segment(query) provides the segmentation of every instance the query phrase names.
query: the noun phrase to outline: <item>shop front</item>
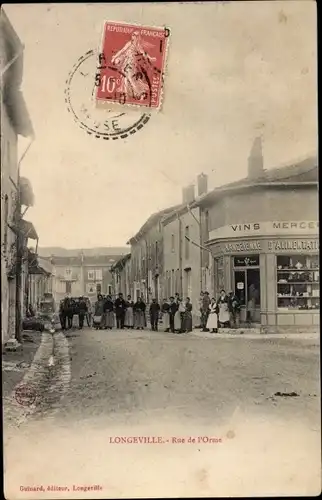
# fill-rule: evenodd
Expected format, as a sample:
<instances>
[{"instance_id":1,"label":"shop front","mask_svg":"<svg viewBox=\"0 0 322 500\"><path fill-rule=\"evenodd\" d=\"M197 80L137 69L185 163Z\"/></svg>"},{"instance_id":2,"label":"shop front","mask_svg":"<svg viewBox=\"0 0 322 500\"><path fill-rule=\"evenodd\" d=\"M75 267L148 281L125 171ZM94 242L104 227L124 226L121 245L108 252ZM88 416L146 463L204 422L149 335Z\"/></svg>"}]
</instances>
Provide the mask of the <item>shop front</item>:
<instances>
[{"instance_id":1,"label":"shop front","mask_svg":"<svg viewBox=\"0 0 322 500\"><path fill-rule=\"evenodd\" d=\"M233 225L212 232L208 244L214 258L214 271L215 295L219 294L221 289L235 292L241 303L241 322L246 321L249 304L255 305L252 310L253 322L272 331L283 329L316 329L319 324L320 294L318 222L303 222L297 223L293 222L271 223L270 229L267 223L256 223L254 231L239 231L239 237L228 237L229 228L235 233ZM299 231L302 226L303 234Z\"/></svg>"}]
</instances>

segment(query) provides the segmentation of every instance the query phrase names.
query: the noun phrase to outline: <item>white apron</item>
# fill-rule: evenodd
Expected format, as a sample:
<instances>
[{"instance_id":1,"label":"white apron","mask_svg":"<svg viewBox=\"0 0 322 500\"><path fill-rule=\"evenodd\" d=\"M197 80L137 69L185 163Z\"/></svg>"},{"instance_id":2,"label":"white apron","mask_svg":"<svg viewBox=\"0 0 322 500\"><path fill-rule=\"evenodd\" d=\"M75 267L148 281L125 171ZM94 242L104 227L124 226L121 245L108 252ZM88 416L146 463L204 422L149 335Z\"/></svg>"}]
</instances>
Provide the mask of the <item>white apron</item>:
<instances>
[{"instance_id":1,"label":"white apron","mask_svg":"<svg viewBox=\"0 0 322 500\"><path fill-rule=\"evenodd\" d=\"M219 328L218 327L218 316L216 312L217 305L216 305L208 307L210 310L207 322L206 328L210 330Z\"/></svg>"}]
</instances>

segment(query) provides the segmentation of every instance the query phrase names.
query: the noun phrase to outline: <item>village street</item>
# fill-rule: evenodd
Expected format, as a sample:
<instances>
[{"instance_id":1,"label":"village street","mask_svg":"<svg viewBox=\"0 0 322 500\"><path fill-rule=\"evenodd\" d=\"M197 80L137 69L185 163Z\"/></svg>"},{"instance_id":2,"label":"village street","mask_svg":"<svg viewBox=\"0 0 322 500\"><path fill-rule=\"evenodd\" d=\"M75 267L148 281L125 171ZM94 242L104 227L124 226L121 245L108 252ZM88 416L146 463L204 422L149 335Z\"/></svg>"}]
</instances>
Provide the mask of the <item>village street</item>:
<instances>
[{"instance_id":1,"label":"village street","mask_svg":"<svg viewBox=\"0 0 322 500\"><path fill-rule=\"evenodd\" d=\"M249 338L241 336L234 338L198 338L195 334L177 335L160 332L138 331L98 331L86 329L67 333L57 332L54 336L54 356L49 367L48 385L39 394L35 410L16 432L6 434L6 481L17 488L10 491L12 498L34 498L33 492L19 491L20 487L43 486L45 491L49 485L69 488L69 498L126 498L138 496L198 496L276 494L317 494L320 488L319 357L318 339L284 338ZM126 444L118 441L125 437L149 437L149 444L131 439ZM102 489L86 492L77 489L84 485L97 485ZM37 498L53 498L53 491L39 492ZM55 491L55 498L66 498L63 491Z\"/></svg>"}]
</instances>

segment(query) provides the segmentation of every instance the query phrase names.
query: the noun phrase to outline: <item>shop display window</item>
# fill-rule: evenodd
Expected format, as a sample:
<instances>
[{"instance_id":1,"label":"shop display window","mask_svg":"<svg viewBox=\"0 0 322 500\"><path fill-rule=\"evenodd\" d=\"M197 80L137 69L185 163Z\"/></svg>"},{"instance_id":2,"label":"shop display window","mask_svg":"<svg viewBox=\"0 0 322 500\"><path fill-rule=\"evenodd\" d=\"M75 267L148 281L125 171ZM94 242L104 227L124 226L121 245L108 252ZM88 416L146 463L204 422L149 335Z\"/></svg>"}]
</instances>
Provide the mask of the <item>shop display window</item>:
<instances>
[{"instance_id":1,"label":"shop display window","mask_svg":"<svg viewBox=\"0 0 322 500\"><path fill-rule=\"evenodd\" d=\"M320 289L319 266L319 257L316 255L281 255L277 257L277 304L279 309L304 310L309 310L320 309Z\"/></svg>"}]
</instances>

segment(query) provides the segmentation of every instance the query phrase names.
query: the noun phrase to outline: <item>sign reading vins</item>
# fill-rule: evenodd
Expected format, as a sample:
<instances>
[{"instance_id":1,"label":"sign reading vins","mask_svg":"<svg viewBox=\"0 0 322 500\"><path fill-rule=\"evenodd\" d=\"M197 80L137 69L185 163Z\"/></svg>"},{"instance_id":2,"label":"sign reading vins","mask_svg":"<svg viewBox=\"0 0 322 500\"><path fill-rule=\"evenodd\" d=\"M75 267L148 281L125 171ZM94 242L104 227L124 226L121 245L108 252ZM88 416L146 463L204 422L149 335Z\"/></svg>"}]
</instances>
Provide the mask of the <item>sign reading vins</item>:
<instances>
[{"instance_id":1,"label":"sign reading vins","mask_svg":"<svg viewBox=\"0 0 322 500\"><path fill-rule=\"evenodd\" d=\"M244 267L259 266L259 255L245 255L247 256L234 257L234 267Z\"/></svg>"}]
</instances>

